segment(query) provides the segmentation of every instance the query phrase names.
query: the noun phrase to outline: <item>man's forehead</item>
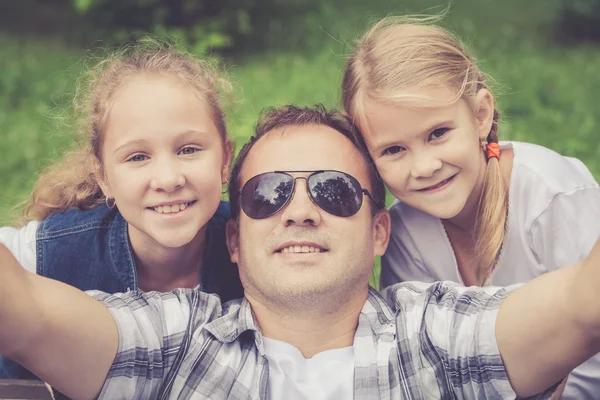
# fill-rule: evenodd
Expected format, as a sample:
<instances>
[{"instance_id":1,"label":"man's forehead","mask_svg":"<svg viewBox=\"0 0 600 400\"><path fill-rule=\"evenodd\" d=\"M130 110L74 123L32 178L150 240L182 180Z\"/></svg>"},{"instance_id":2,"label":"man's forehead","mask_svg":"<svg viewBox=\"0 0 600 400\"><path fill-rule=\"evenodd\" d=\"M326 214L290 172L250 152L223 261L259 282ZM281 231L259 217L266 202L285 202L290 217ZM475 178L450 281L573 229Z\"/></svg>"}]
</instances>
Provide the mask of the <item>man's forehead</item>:
<instances>
[{"instance_id":1,"label":"man's forehead","mask_svg":"<svg viewBox=\"0 0 600 400\"><path fill-rule=\"evenodd\" d=\"M341 133L330 127L322 125L303 125L299 126L289 126L275 129L267 133L259 139L250 151L245 161L241 172L242 184L248 179L258 174L278 170L286 171L297 170L304 170L308 171L330 169L348 173L358 178L367 176L365 164L359 151L350 140Z\"/></svg>"}]
</instances>

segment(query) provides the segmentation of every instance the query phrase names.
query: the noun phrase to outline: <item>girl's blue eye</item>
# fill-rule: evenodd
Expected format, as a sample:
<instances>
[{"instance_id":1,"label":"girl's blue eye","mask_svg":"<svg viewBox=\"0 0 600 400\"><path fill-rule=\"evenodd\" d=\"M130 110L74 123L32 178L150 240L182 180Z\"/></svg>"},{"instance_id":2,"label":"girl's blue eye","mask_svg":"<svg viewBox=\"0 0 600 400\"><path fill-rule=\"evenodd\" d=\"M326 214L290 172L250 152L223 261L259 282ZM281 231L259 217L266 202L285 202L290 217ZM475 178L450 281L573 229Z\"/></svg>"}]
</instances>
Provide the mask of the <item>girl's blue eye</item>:
<instances>
[{"instance_id":1,"label":"girl's blue eye","mask_svg":"<svg viewBox=\"0 0 600 400\"><path fill-rule=\"evenodd\" d=\"M430 133L430 140L440 139L442 137L450 130L447 128L439 128L437 129L436 129Z\"/></svg>"},{"instance_id":2,"label":"girl's blue eye","mask_svg":"<svg viewBox=\"0 0 600 400\"><path fill-rule=\"evenodd\" d=\"M179 151L179 154L188 155L193 154L201 150L195 147L188 146L183 148Z\"/></svg>"},{"instance_id":3,"label":"girl's blue eye","mask_svg":"<svg viewBox=\"0 0 600 400\"><path fill-rule=\"evenodd\" d=\"M400 146L392 146L390 147L385 149L382 153L382 155L394 155L399 153L404 150L404 148Z\"/></svg>"},{"instance_id":4,"label":"girl's blue eye","mask_svg":"<svg viewBox=\"0 0 600 400\"><path fill-rule=\"evenodd\" d=\"M129 158L127 161L136 162L141 162L146 160L147 158L148 157L142 154L136 154Z\"/></svg>"}]
</instances>

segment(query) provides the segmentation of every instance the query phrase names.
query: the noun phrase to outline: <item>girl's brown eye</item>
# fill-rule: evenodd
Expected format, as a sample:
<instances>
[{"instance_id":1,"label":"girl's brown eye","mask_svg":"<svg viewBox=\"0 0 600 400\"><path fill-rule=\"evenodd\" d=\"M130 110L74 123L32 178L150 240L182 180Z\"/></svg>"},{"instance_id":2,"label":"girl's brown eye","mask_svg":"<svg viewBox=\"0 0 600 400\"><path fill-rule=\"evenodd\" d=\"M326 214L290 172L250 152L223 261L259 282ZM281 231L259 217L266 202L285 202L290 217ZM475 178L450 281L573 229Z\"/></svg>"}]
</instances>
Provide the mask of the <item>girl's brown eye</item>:
<instances>
[{"instance_id":1,"label":"girl's brown eye","mask_svg":"<svg viewBox=\"0 0 600 400\"><path fill-rule=\"evenodd\" d=\"M392 155L397 154L403 150L403 147L399 146L392 146L388 148L387 148L383 151L382 155Z\"/></svg>"},{"instance_id":2,"label":"girl's brown eye","mask_svg":"<svg viewBox=\"0 0 600 400\"><path fill-rule=\"evenodd\" d=\"M439 128L437 129L436 129L430 133L430 140L433 140L438 139L444 136L449 130L448 128Z\"/></svg>"}]
</instances>

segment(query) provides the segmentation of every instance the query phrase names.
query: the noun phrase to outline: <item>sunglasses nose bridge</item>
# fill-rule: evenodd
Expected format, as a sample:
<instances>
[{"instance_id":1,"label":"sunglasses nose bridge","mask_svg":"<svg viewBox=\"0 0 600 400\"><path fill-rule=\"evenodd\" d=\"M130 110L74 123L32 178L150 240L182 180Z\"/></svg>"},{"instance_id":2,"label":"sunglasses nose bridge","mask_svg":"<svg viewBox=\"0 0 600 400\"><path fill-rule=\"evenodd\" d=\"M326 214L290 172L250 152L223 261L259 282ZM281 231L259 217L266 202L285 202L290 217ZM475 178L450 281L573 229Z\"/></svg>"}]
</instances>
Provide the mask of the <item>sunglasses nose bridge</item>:
<instances>
[{"instance_id":1,"label":"sunglasses nose bridge","mask_svg":"<svg viewBox=\"0 0 600 400\"><path fill-rule=\"evenodd\" d=\"M292 201L293 200L296 193L297 188L296 181L300 179L304 180L305 182L305 189L306 193L311 200L312 200L312 198L309 193L308 182L308 177L300 176L298 177L292 177L293 179L293 183L292 192L288 201L288 203Z\"/></svg>"},{"instance_id":2,"label":"sunglasses nose bridge","mask_svg":"<svg viewBox=\"0 0 600 400\"><path fill-rule=\"evenodd\" d=\"M293 177L293 186L285 205L281 208L282 212L281 217L282 221L286 226L291 225L303 226L306 225L315 226L320 224L321 217L318 211L321 209L314 200L309 190L308 177L302 176L297 177ZM304 193L297 194L299 186L304 186ZM303 185L296 185L296 180L304 180L305 184Z\"/></svg>"}]
</instances>

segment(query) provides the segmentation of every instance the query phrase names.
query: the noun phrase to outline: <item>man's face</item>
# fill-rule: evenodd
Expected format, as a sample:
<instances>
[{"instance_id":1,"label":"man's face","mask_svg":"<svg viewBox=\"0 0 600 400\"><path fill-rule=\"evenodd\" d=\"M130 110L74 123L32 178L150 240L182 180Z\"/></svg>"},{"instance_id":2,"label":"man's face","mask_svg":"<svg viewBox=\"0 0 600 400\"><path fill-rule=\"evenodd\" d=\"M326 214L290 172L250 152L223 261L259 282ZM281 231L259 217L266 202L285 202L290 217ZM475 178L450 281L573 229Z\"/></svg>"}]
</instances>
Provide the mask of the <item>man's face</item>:
<instances>
[{"instance_id":1,"label":"man's face","mask_svg":"<svg viewBox=\"0 0 600 400\"><path fill-rule=\"evenodd\" d=\"M294 195L288 205L273 216L263 219L251 219L242 210L239 220L239 232L233 220L228 227L228 243L233 261L238 263L246 297L274 304L288 302L314 303L315 299L324 296L348 295L358 292L366 293L374 257L383 254L389 237L389 216L385 210L373 217L371 211L373 206L367 196L363 196L363 203L359 212L350 217L338 217L328 213L315 204L309 197L304 179L296 179ZM337 170L355 177L362 186L372 192L365 163L359 152L347 138L332 128L316 125L307 125L273 130L256 143L247 156L240 174L241 187L251 178L262 173L274 171L292 171ZM293 177L306 177L311 173L293 173Z\"/></svg>"}]
</instances>

